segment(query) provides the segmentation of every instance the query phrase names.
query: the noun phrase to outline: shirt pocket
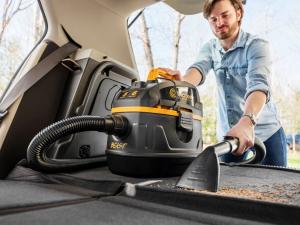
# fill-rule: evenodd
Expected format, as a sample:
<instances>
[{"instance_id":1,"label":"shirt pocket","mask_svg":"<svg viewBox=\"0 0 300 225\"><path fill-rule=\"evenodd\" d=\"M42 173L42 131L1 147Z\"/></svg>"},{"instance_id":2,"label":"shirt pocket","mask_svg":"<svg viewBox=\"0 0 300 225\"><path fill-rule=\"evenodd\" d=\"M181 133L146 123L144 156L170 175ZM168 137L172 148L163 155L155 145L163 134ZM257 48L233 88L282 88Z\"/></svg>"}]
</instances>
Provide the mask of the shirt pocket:
<instances>
[{"instance_id":1,"label":"shirt pocket","mask_svg":"<svg viewBox=\"0 0 300 225\"><path fill-rule=\"evenodd\" d=\"M241 95L245 94L247 86L247 67L228 67L227 74L228 72L228 77L231 81L232 86L233 84L234 89L238 91L239 90L240 95Z\"/></svg>"},{"instance_id":2,"label":"shirt pocket","mask_svg":"<svg viewBox=\"0 0 300 225\"><path fill-rule=\"evenodd\" d=\"M240 78L244 78L244 80L248 71L247 67L246 66L244 67L228 67L228 72L230 76L235 76L233 77L239 76Z\"/></svg>"}]
</instances>

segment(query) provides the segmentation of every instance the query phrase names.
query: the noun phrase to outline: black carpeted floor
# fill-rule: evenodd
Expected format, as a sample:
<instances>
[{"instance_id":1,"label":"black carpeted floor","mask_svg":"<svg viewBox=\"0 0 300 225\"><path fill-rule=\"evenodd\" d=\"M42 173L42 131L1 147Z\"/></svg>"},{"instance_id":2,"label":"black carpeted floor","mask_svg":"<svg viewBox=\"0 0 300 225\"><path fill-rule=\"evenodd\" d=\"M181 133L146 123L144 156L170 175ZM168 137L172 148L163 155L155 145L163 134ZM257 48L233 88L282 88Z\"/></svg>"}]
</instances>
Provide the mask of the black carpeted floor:
<instances>
[{"instance_id":1,"label":"black carpeted floor","mask_svg":"<svg viewBox=\"0 0 300 225\"><path fill-rule=\"evenodd\" d=\"M263 193L270 192L278 193L278 188L281 187L278 198L284 196L291 201L277 203L240 197L231 197L202 192L193 192L176 188L175 185L178 178L160 178L154 179L126 177L113 174L105 167L92 169L70 173L54 174L43 174L21 166L16 167L6 180L0 181L0 224L64 224L68 223L75 224L157 224L298 224L300 217L299 195L300 173L296 171L289 171L271 168L232 167L221 165L220 189L229 187L241 190L246 189Z\"/></svg>"}]
</instances>

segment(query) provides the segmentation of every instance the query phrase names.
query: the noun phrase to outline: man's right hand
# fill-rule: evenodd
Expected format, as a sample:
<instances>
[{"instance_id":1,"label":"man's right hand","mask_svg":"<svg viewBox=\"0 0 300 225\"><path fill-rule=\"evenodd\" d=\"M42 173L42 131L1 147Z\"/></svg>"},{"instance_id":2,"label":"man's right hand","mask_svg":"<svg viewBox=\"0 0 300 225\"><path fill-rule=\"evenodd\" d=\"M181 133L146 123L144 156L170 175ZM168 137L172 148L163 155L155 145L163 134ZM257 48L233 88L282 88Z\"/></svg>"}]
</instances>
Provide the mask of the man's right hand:
<instances>
[{"instance_id":1,"label":"man's right hand","mask_svg":"<svg viewBox=\"0 0 300 225\"><path fill-rule=\"evenodd\" d=\"M180 71L178 70L173 70L168 68L164 68L160 67L159 69L160 69L166 72L170 75L174 76L176 80L182 81L182 76Z\"/></svg>"},{"instance_id":2,"label":"man's right hand","mask_svg":"<svg viewBox=\"0 0 300 225\"><path fill-rule=\"evenodd\" d=\"M169 74L176 77L175 78L175 79L181 81L185 81L194 85L195 86L199 85L202 80L202 75L197 69L193 68L189 69L185 75L182 75L179 70L174 70L167 68L160 68Z\"/></svg>"}]
</instances>

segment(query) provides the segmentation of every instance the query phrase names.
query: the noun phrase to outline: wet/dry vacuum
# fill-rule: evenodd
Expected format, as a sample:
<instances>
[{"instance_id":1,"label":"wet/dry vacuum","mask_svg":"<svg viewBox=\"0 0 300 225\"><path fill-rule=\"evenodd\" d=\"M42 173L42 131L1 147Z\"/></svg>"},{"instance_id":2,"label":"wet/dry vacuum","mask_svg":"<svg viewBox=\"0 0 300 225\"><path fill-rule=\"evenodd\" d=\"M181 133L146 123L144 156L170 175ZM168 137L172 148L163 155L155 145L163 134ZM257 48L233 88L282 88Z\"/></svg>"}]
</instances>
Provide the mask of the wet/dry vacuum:
<instances>
[{"instance_id":1,"label":"wet/dry vacuum","mask_svg":"<svg viewBox=\"0 0 300 225\"><path fill-rule=\"evenodd\" d=\"M106 153L108 166L111 171L118 174L140 177L160 177L181 175L189 164L202 150L202 128L201 124L202 114L202 106L196 87L186 82L173 80L172 76L159 69L154 69L149 73L147 81L135 81L131 87L123 90L115 97L112 106L111 114L104 118L95 116L80 116L68 118L57 122L45 128L35 136L28 147L27 158L29 165L33 168L47 172L57 172L76 169L97 164L99 160L95 157L84 159L56 159L48 156L47 151L54 142L61 138L78 132L93 131L105 132L109 134Z\"/></svg>"}]
</instances>

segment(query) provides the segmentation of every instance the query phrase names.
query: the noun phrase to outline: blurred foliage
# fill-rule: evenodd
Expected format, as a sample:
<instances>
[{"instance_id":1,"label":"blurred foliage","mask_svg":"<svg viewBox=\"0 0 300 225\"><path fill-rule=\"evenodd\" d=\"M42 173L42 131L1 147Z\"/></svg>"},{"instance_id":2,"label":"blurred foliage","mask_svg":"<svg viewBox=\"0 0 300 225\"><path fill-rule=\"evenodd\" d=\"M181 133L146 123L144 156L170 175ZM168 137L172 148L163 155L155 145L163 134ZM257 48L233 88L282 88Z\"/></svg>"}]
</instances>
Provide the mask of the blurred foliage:
<instances>
[{"instance_id":1,"label":"blurred foliage","mask_svg":"<svg viewBox=\"0 0 300 225\"><path fill-rule=\"evenodd\" d=\"M210 144L215 143L217 142L216 133L216 106L215 97L212 92L211 94L206 94L201 96L201 100L203 105L203 119L202 124L203 140L204 144Z\"/></svg>"},{"instance_id":2,"label":"blurred foliage","mask_svg":"<svg viewBox=\"0 0 300 225\"><path fill-rule=\"evenodd\" d=\"M298 90L290 91L292 92L288 95L285 95L279 92L279 93L274 94L274 98L277 104L277 105L280 115L283 127L284 127L287 134L292 134L299 133L300 131L300 101L300 91Z\"/></svg>"}]
</instances>

